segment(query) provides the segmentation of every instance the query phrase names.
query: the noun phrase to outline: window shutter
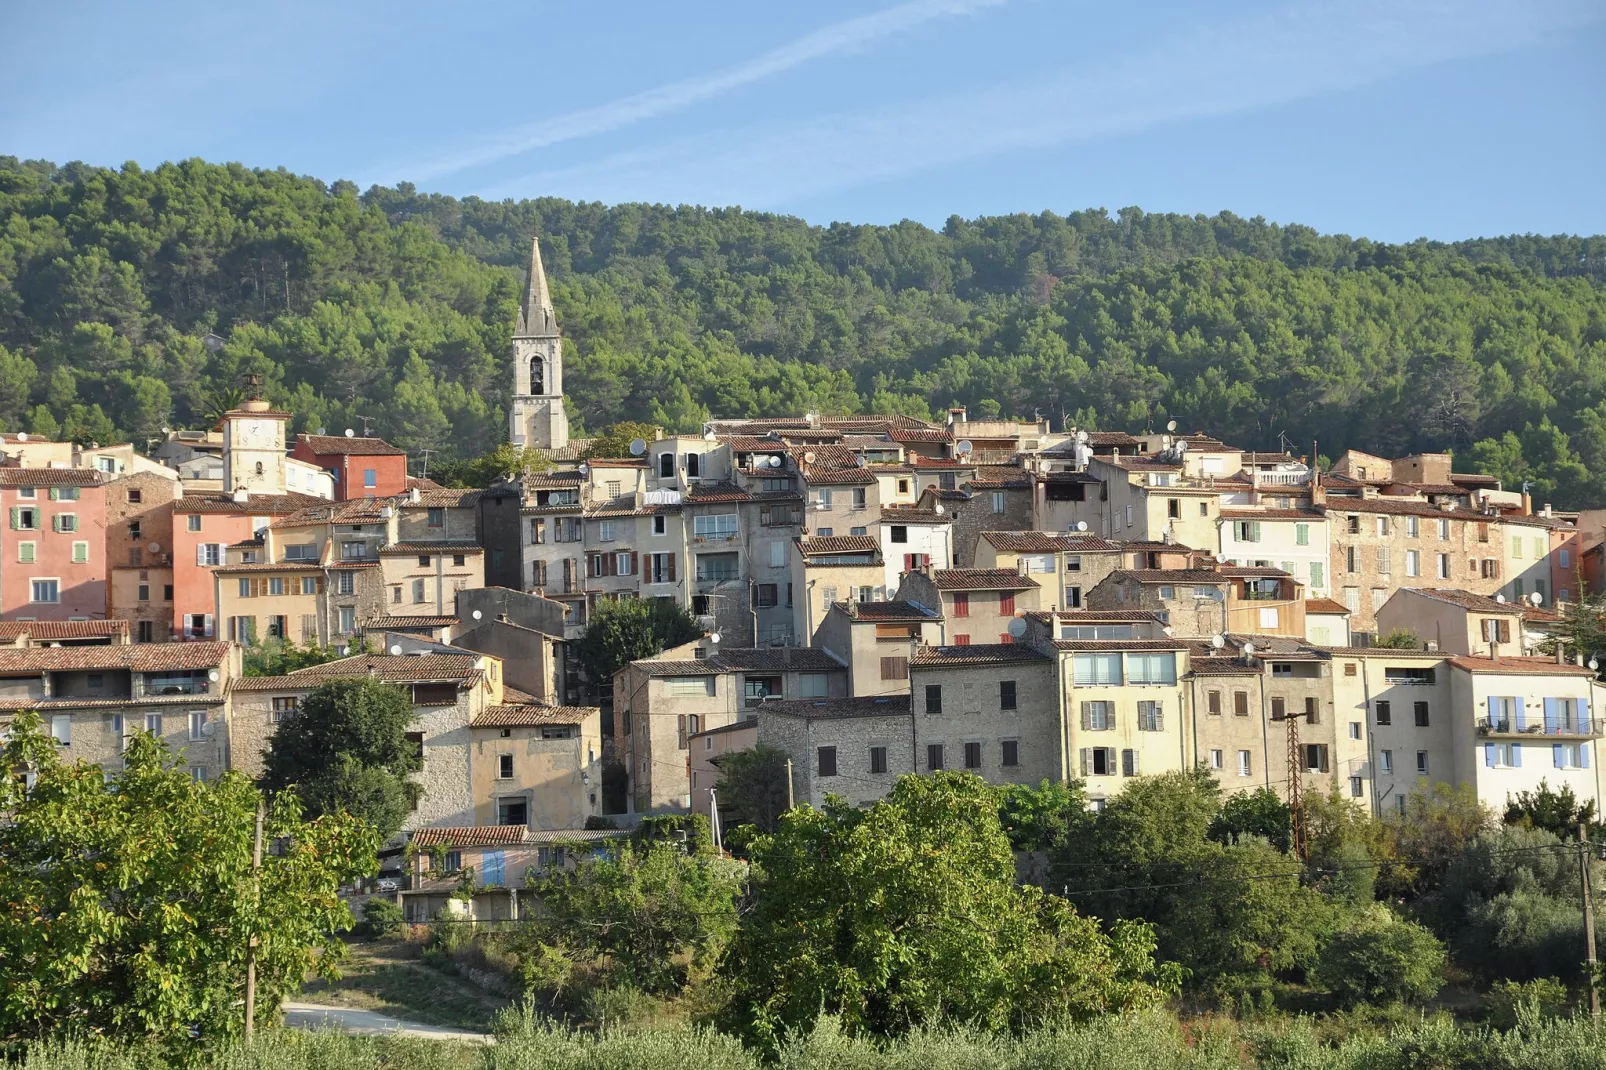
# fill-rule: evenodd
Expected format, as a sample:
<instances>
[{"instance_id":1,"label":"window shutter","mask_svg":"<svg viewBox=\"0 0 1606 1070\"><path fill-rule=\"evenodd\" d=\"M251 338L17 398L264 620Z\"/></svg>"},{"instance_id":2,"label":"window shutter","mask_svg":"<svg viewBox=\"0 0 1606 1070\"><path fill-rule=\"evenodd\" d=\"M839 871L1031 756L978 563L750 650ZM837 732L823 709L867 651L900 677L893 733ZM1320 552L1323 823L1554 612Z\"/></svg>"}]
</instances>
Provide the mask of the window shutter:
<instances>
[{"instance_id":1,"label":"window shutter","mask_svg":"<svg viewBox=\"0 0 1606 1070\"><path fill-rule=\"evenodd\" d=\"M1485 743L1485 756L1486 766L1490 768L1494 768L1496 764L1496 746L1492 743Z\"/></svg>"},{"instance_id":2,"label":"window shutter","mask_svg":"<svg viewBox=\"0 0 1606 1070\"><path fill-rule=\"evenodd\" d=\"M1515 730L1521 732L1525 730L1525 700L1522 696L1518 696L1513 699L1515 709L1514 713L1515 723Z\"/></svg>"},{"instance_id":3,"label":"window shutter","mask_svg":"<svg viewBox=\"0 0 1606 1070\"><path fill-rule=\"evenodd\" d=\"M1261 540L1261 522L1257 520L1250 522L1250 541L1259 543Z\"/></svg>"},{"instance_id":4,"label":"window shutter","mask_svg":"<svg viewBox=\"0 0 1606 1070\"><path fill-rule=\"evenodd\" d=\"M10 528L13 530L20 530L20 518L21 506L13 506L10 510Z\"/></svg>"},{"instance_id":5,"label":"window shutter","mask_svg":"<svg viewBox=\"0 0 1606 1070\"><path fill-rule=\"evenodd\" d=\"M673 583L676 579L676 553L671 552L668 556L668 581Z\"/></svg>"},{"instance_id":6,"label":"window shutter","mask_svg":"<svg viewBox=\"0 0 1606 1070\"><path fill-rule=\"evenodd\" d=\"M1590 769L1590 752L1591 746L1588 742L1579 744L1579 767L1582 769Z\"/></svg>"},{"instance_id":7,"label":"window shutter","mask_svg":"<svg viewBox=\"0 0 1606 1070\"><path fill-rule=\"evenodd\" d=\"M1556 732L1559 726L1559 718L1557 712L1557 699L1547 697L1543 700L1544 706L1544 728L1547 735Z\"/></svg>"},{"instance_id":8,"label":"window shutter","mask_svg":"<svg viewBox=\"0 0 1606 1070\"><path fill-rule=\"evenodd\" d=\"M1519 743L1512 743L1512 767L1517 768L1522 768L1522 745Z\"/></svg>"},{"instance_id":9,"label":"window shutter","mask_svg":"<svg viewBox=\"0 0 1606 1070\"><path fill-rule=\"evenodd\" d=\"M51 487L48 494L49 500L56 501L60 500L60 487Z\"/></svg>"},{"instance_id":10,"label":"window shutter","mask_svg":"<svg viewBox=\"0 0 1606 1070\"><path fill-rule=\"evenodd\" d=\"M214 637L214 615L209 613L204 615L204 637L209 639Z\"/></svg>"},{"instance_id":11,"label":"window shutter","mask_svg":"<svg viewBox=\"0 0 1606 1070\"><path fill-rule=\"evenodd\" d=\"M1084 730L1091 730L1091 718L1090 703L1084 700L1080 705L1081 727Z\"/></svg>"},{"instance_id":12,"label":"window shutter","mask_svg":"<svg viewBox=\"0 0 1606 1070\"><path fill-rule=\"evenodd\" d=\"M679 749L686 749L687 743L687 716L683 714L678 716L678 745Z\"/></svg>"},{"instance_id":13,"label":"window shutter","mask_svg":"<svg viewBox=\"0 0 1606 1070\"><path fill-rule=\"evenodd\" d=\"M1487 701L1487 711L1490 726L1492 730L1498 723L1499 711L1498 698L1490 697Z\"/></svg>"},{"instance_id":14,"label":"window shutter","mask_svg":"<svg viewBox=\"0 0 1606 1070\"><path fill-rule=\"evenodd\" d=\"M1091 759L1091 748L1081 748L1079 752L1080 774L1085 777L1090 775ZM1084 719L1084 723L1087 715L1086 710L1087 704L1083 703Z\"/></svg>"},{"instance_id":15,"label":"window shutter","mask_svg":"<svg viewBox=\"0 0 1606 1070\"><path fill-rule=\"evenodd\" d=\"M206 544L197 544L196 551L197 554L196 561L197 566L204 566L206 558Z\"/></svg>"},{"instance_id":16,"label":"window shutter","mask_svg":"<svg viewBox=\"0 0 1606 1070\"><path fill-rule=\"evenodd\" d=\"M62 514L56 514L52 516L52 530L59 533L63 530L61 524Z\"/></svg>"},{"instance_id":17,"label":"window shutter","mask_svg":"<svg viewBox=\"0 0 1606 1070\"><path fill-rule=\"evenodd\" d=\"M1562 744L1557 743L1552 745L1553 755L1553 767L1559 769L1565 768L1564 749Z\"/></svg>"},{"instance_id":18,"label":"window shutter","mask_svg":"<svg viewBox=\"0 0 1606 1070\"><path fill-rule=\"evenodd\" d=\"M636 552L630 553L631 565L631 575L639 575L639 560L640 554Z\"/></svg>"},{"instance_id":19,"label":"window shutter","mask_svg":"<svg viewBox=\"0 0 1606 1070\"><path fill-rule=\"evenodd\" d=\"M1137 755L1135 750L1131 749L1123 749L1121 755L1122 775L1128 777L1137 775Z\"/></svg>"}]
</instances>

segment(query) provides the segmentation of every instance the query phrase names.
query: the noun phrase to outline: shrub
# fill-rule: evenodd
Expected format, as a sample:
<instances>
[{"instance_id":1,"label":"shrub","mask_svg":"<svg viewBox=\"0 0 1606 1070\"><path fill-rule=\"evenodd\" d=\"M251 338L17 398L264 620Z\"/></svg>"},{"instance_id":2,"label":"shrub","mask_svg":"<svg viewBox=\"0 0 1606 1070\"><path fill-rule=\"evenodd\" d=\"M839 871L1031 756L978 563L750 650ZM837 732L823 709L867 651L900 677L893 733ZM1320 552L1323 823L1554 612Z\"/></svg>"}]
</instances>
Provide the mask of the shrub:
<instances>
[{"instance_id":1,"label":"shrub","mask_svg":"<svg viewBox=\"0 0 1606 1070\"><path fill-rule=\"evenodd\" d=\"M1312 975L1315 982L1348 1003L1390 1003L1404 1001L1422 1002L1436 994L1442 985L1446 954L1442 943L1425 927L1398 917L1380 904L1358 912L1350 923L1331 936L1321 952Z\"/></svg>"},{"instance_id":2,"label":"shrub","mask_svg":"<svg viewBox=\"0 0 1606 1070\"><path fill-rule=\"evenodd\" d=\"M400 905L389 899L376 897L368 899L363 908L363 933L366 938L372 940L399 935L404 925L404 914Z\"/></svg>"},{"instance_id":3,"label":"shrub","mask_svg":"<svg viewBox=\"0 0 1606 1070\"><path fill-rule=\"evenodd\" d=\"M1568 1001L1568 990L1565 984L1554 976L1523 982L1504 980L1496 982L1491 988L1489 999L1491 1022L1499 1028L1514 1028L1521 1020L1534 1021L1562 1016Z\"/></svg>"}]
</instances>

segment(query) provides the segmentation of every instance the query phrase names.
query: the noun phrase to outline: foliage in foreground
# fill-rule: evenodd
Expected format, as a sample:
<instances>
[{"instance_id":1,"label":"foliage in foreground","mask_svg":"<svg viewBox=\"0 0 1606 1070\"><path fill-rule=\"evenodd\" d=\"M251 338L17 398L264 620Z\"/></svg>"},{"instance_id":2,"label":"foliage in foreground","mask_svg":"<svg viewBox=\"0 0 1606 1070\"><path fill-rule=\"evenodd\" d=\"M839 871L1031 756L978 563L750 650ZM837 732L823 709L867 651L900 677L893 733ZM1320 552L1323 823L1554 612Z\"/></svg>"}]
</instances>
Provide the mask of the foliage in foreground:
<instances>
[{"instance_id":1,"label":"foliage in foreground","mask_svg":"<svg viewBox=\"0 0 1606 1070\"><path fill-rule=\"evenodd\" d=\"M659 598L632 598L613 602L599 602L593 611L587 628L576 645L578 657L589 681L595 686L605 689L611 687L612 676L631 661L655 655L667 648L689 642L703 634L691 614L675 600Z\"/></svg>"},{"instance_id":2,"label":"foliage in foreground","mask_svg":"<svg viewBox=\"0 0 1606 1070\"><path fill-rule=\"evenodd\" d=\"M215 1052L207 1061L218 1070L722 1070L948 1070L1606 1070L1606 1028L1583 1021L1540 1018L1532 1009L1523 1011L1519 1026L1507 1031L1463 1030L1440 1017L1389 1030L1361 1025L1289 1020L1244 1024L1222 1019L1182 1024L1160 1012L1104 1017L1084 1024L1055 1024L1014 1037L942 1025L914 1029L891 1042L855 1035L828 1016L784 1045L773 1064L722 1033L682 1026L591 1034L563 1029L530 1014L505 1014L494 1047L406 1038L268 1032L249 1049L234 1045ZM179 1065L147 1050L95 1042L32 1047L20 1064L22 1070L160 1070Z\"/></svg>"},{"instance_id":3,"label":"foliage in foreground","mask_svg":"<svg viewBox=\"0 0 1606 1070\"><path fill-rule=\"evenodd\" d=\"M24 777L0 777L0 809L11 819L0 826L0 1038L14 1040L89 1034L183 1042L193 1026L209 1039L239 1032L247 938L257 934L258 1013L269 1021L310 970L331 975L344 947L329 935L352 927L351 912L337 894L340 884L373 872L378 841L370 825L344 814L305 821L296 797L282 793L269 801L264 837L286 844L284 851L264 858L259 880L253 880L251 864L258 793L247 779L232 772L213 782L197 782L172 759L163 742L141 733L130 740L121 771L107 779L99 766L65 763L35 713L19 713L0 757L6 769L32 771L32 788Z\"/></svg>"},{"instance_id":4,"label":"foliage in foreground","mask_svg":"<svg viewBox=\"0 0 1606 1070\"><path fill-rule=\"evenodd\" d=\"M1154 939L1147 925L1117 922L1107 933L1062 900L1017 884L1009 839L999 823L997 792L972 774L945 772L900 778L887 798L864 810L833 799L823 810L801 807L782 817L777 833L755 838L750 848L754 868L749 909L723 969L735 990L720 1019L727 1029L770 1048L789 1032L808 1028L819 1013L838 1015L849 1032L897 1035L925 1023L958 1019L987 1029L1020 1028L1066 1015L1084 1017L1153 1005L1177 985L1175 970L1154 965Z\"/></svg>"}]
</instances>

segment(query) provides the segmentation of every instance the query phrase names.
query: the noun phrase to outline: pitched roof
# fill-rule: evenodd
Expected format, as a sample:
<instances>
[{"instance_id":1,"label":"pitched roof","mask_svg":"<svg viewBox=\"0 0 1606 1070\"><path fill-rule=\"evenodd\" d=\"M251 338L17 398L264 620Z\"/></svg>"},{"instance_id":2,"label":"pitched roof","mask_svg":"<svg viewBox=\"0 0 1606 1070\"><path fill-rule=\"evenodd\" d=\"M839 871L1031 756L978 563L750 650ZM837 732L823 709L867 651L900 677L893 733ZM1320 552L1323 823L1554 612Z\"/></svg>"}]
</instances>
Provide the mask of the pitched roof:
<instances>
[{"instance_id":1,"label":"pitched roof","mask_svg":"<svg viewBox=\"0 0 1606 1070\"><path fill-rule=\"evenodd\" d=\"M1349 608L1342 603L1330 598L1309 598L1304 601L1306 614L1336 614L1349 615Z\"/></svg>"},{"instance_id":2,"label":"pitched roof","mask_svg":"<svg viewBox=\"0 0 1606 1070\"><path fill-rule=\"evenodd\" d=\"M948 514L920 508L887 506L881 509L880 520L882 524L938 524L951 523L953 518Z\"/></svg>"},{"instance_id":3,"label":"pitched roof","mask_svg":"<svg viewBox=\"0 0 1606 1070\"><path fill-rule=\"evenodd\" d=\"M1189 672L1193 675L1261 675L1261 670L1235 657L1217 656L1191 656L1189 660Z\"/></svg>"},{"instance_id":4,"label":"pitched roof","mask_svg":"<svg viewBox=\"0 0 1606 1070\"><path fill-rule=\"evenodd\" d=\"M406 451L392 445L380 438L375 437L341 436L301 434L298 442L305 443L314 454L323 455L371 456L392 455L406 456Z\"/></svg>"},{"instance_id":5,"label":"pitched roof","mask_svg":"<svg viewBox=\"0 0 1606 1070\"><path fill-rule=\"evenodd\" d=\"M1127 577L1142 583L1167 584L1184 583L1207 584L1225 584L1229 578L1222 572L1206 569L1121 569L1111 573L1111 577Z\"/></svg>"},{"instance_id":6,"label":"pitched roof","mask_svg":"<svg viewBox=\"0 0 1606 1070\"><path fill-rule=\"evenodd\" d=\"M687 494L683 496L683 504L689 506L716 503L739 502L751 500L751 495L744 489L731 482L705 483L700 482L690 488Z\"/></svg>"},{"instance_id":7,"label":"pitched roof","mask_svg":"<svg viewBox=\"0 0 1606 1070\"><path fill-rule=\"evenodd\" d=\"M10 648L0 649L0 673L118 669L142 672L186 671L214 668L228 661L231 644L226 641L151 644Z\"/></svg>"},{"instance_id":8,"label":"pitched roof","mask_svg":"<svg viewBox=\"0 0 1606 1070\"><path fill-rule=\"evenodd\" d=\"M42 487L75 486L79 487L97 485L101 482L99 472L89 469L29 468L0 467L0 487Z\"/></svg>"},{"instance_id":9,"label":"pitched roof","mask_svg":"<svg viewBox=\"0 0 1606 1070\"><path fill-rule=\"evenodd\" d=\"M409 493L393 500L401 508L465 508L473 506L486 492L480 489L466 488L444 488L436 486L418 488L418 498L415 502Z\"/></svg>"},{"instance_id":10,"label":"pitched roof","mask_svg":"<svg viewBox=\"0 0 1606 1070\"><path fill-rule=\"evenodd\" d=\"M517 845L527 841L527 827L523 825L499 825L495 826L432 827L415 830L412 834L412 843L419 847L438 846L471 847Z\"/></svg>"},{"instance_id":11,"label":"pitched roof","mask_svg":"<svg viewBox=\"0 0 1606 1070\"><path fill-rule=\"evenodd\" d=\"M982 665L1045 662L1050 658L1031 647L1020 644L975 644L969 645L926 647L916 652L910 663L912 667L927 668L968 667Z\"/></svg>"},{"instance_id":12,"label":"pitched roof","mask_svg":"<svg viewBox=\"0 0 1606 1070\"><path fill-rule=\"evenodd\" d=\"M454 615L396 615L394 616L379 616L367 618L362 622L365 629L376 630L392 629L397 630L431 629L458 624L460 619Z\"/></svg>"},{"instance_id":13,"label":"pitched roof","mask_svg":"<svg viewBox=\"0 0 1606 1070\"><path fill-rule=\"evenodd\" d=\"M314 506L332 504L328 500L295 492L288 492L280 495L253 495L246 501L236 503L231 496L219 494L186 495L173 501L173 511L178 514L232 514L252 516L284 516Z\"/></svg>"},{"instance_id":14,"label":"pitched roof","mask_svg":"<svg viewBox=\"0 0 1606 1070\"><path fill-rule=\"evenodd\" d=\"M921 622L941 619L941 612L917 602L904 600L891 600L882 602L838 602L833 604L841 607L856 619L867 621L898 622Z\"/></svg>"},{"instance_id":15,"label":"pitched roof","mask_svg":"<svg viewBox=\"0 0 1606 1070\"><path fill-rule=\"evenodd\" d=\"M814 536L804 537L797 540L802 553L806 555L878 552L881 546L875 537L866 535L846 535L844 536Z\"/></svg>"},{"instance_id":16,"label":"pitched roof","mask_svg":"<svg viewBox=\"0 0 1606 1070\"><path fill-rule=\"evenodd\" d=\"M950 591L995 590L1014 591L1036 589L1040 587L1038 583L1012 569L971 568L934 570L931 575L932 581L939 590Z\"/></svg>"},{"instance_id":17,"label":"pitched roof","mask_svg":"<svg viewBox=\"0 0 1606 1070\"><path fill-rule=\"evenodd\" d=\"M910 711L910 697L906 694L845 698L792 700L762 703L759 707L762 716L778 715L813 720L845 719L884 716L907 716Z\"/></svg>"},{"instance_id":18,"label":"pitched roof","mask_svg":"<svg viewBox=\"0 0 1606 1070\"><path fill-rule=\"evenodd\" d=\"M1066 533L1035 531L984 531L980 536L996 549L1008 552L1037 553L1054 553L1061 552L1082 553L1116 551L1120 548L1114 543L1098 536L1084 533Z\"/></svg>"},{"instance_id":19,"label":"pitched roof","mask_svg":"<svg viewBox=\"0 0 1606 1070\"><path fill-rule=\"evenodd\" d=\"M423 682L454 682L461 685L478 681L483 671L477 666L481 656L473 654L433 654L413 655L359 654L277 676L246 677L236 680L233 685L236 690L289 690L315 687L327 680L357 678L370 675L382 681L400 683Z\"/></svg>"},{"instance_id":20,"label":"pitched roof","mask_svg":"<svg viewBox=\"0 0 1606 1070\"><path fill-rule=\"evenodd\" d=\"M380 554L401 556L405 555L472 554L484 554L484 549L480 544L471 540L443 540L431 542L399 542L380 548Z\"/></svg>"},{"instance_id":21,"label":"pitched roof","mask_svg":"<svg viewBox=\"0 0 1606 1070\"><path fill-rule=\"evenodd\" d=\"M1266 519L1320 521L1325 519L1324 514L1314 508L1222 508L1219 515L1224 519L1236 519L1255 520Z\"/></svg>"},{"instance_id":22,"label":"pitched roof","mask_svg":"<svg viewBox=\"0 0 1606 1070\"><path fill-rule=\"evenodd\" d=\"M22 621L0 622L0 643L11 643L26 634L32 642L46 642L93 638L114 638L128 635L130 631L130 621L119 619L84 621Z\"/></svg>"},{"instance_id":23,"label":"pitched roof","mask_svg":"<svg viewBox=\"0 0 1606 1070\"><path fill-rule=\"evenodd\" d=\"M1538 657L1505 657L1493 658L1469 656L1459 656L1448 659L1451 665L1466 672L1526 675L1550 675L1595 677L1595 671L1583 666L1571 664L1557 664L1552 658Z\"/></svg>"},{"instance_id":24,"label":"pitched roof","mask_svg":"<svg viewBox=\"0 0 1606 1070\"><path fill-rule=\"evenodd\" d=\"M1495 598L1456 588L1403 587L1399 590L1477 612L1522 615L1527 606L1523 603L1500 601Z\"/></svg>"},{"instance_id":25,"label":"pitched roof","mask_svg":"<svg viewBox=\"0 0 1606 1070\"><path fill-rule=\"evenodd\" d=\"M473 727L528 727L546 724L561 725L581 724L593 717L600 717L600 707L556 706L541 704L510 704L487 707L473 722Z\"/></svg>"},{"instance_id":26,"label":"pitched roof","mask_svg":"<svg viewBox=\"0 0 1606 1070\"><path fill-rule=\"evenodd\" d=\"M722 648L708 660L723 669L747 671L820 671L841 670L847 666L823 649L811 647L760 647L756 648Z\"/></svg>"},{"instance_id":27,"label":"pitched roof","mask_svg":"<svg viewBox=\"0 0 1606 1070\"><path fill-rule=\"evenodd\" d=\"M1163 623L1162 614L1156 611L1104 609L1083 609L1071 610L1062 609L1053 611L1044 610L1027 612L1025 616L1047 622L1057 621L1062 623L1141 622Z\"/></svg>"},{"instance_id":28,"label":"pitched roof","mask_svg":"<svg viewBox=\"0 0 1606 1070\"><path fill-rule=\"evenodd\" d=\"M1032 475L1023 468L1011 466L982 466L977 468L974 474L964 482L966 486L981 489L993 489L1028 488L1032 486Z\"/></svg>"},{"instance_id":29,"label":"pitched roof","mask_svg":"<svg viewBox=\"0 0 1606 1070\"><path fill-rule=\"evenodd\" d=\"M663 659L647 658L631 662L631 667L652 676L675 676L720 675L723 670L705 659Z\"/></svg>"}]
</instances>

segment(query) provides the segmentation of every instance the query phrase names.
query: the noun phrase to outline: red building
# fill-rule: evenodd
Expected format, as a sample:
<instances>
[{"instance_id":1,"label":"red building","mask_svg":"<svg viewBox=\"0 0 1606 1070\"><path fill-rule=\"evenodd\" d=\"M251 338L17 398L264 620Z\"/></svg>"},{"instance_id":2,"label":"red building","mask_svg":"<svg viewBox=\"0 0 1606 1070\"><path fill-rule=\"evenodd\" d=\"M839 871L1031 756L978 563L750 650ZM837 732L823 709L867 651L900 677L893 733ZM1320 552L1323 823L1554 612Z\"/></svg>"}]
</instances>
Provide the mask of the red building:
<instances>
[{"instance_id":1,"label":"red building","mask_svg":"<svg viewBox=\"0 0 1606 1070\"><path fill-rule=\"evenodd\" d=\"M365 497L385 497L399 495L407 490L407 456L405 451L377 438L301 434L291 452L292 457L323 468L333 474L335 499L341 501Z\"/></svg>"},{"instance_id":2,"label":"red building","mask_svg":"<svg viewBox=\"0 0 1606 1070\"><path fill-rule=\"evenodd\" d=\"M6 520L0 531L0 621L36 620L41 621L105 619L107 607L105 489L97 472L83 469L0 468L0 513Z\"/></svg>"}]
</instances>

